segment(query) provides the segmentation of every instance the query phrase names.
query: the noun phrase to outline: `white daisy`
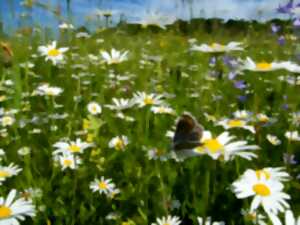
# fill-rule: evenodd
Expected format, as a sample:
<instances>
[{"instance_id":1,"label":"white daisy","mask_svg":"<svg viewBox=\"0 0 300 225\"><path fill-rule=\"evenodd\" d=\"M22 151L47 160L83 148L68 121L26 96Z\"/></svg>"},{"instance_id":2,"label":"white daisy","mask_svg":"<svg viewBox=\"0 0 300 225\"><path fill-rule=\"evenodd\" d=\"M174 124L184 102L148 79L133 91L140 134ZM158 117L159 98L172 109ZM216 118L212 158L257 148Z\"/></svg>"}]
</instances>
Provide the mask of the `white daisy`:
<instances>
[{"instance_id":1,"label":"white daisy","mask_svg":"<svg viewBox=\"0 0 300 225\"><path fill-rule=\"evenodd\" d=\"M29 200L27 201L23 198L15 199L16 197L16 190L11 190L5 200L3 197L0 197L0 225L20 225L19 220L24 220L26 215L27 216L34 217L35 215L35 209L31 201Z\"/></svg>"},{"instance_id":2,"label":"white daisy","mask_svg":"<svg viewBox=\"0 0 300 225\"><path fill-rule=\"evenodd\" d=\"M289 205L286 200L290 199L289 195L283 192L284 187L282 183L277 180L268 178L265 173L261 173L258 177L256 172L252 170L247 170L241 177L239 180L235 181L232 185L233 191L239 199L247 198L252 196L254 197L251 204L250 209L252 211L256 210L261 204L263 208L268 215L272 214L276 215L280 212L284 212L285 208L289 208Z\"/></svg>"},{"instance_id":3,"label":"white daisy","mask_svg":"<svg viewBox=\"0 0 300 225\"><path fill-rule=\"evenodd\" d=\"M105 62L109 65L114 64L118 64L122 62L127 60L128 59L127 54L128 56L128 51L126 51L122 53L121 52L116 50L113 48L111 51L111 53L105 51L101 51L101 55L104 61Z\"/></svg>"},{"instance_id":4,"label":"white daisy","mask_svg":"<svg viewBox=\"0 0 300 225\"><path fill-rule=\"evenodd\" d=\"M46 57L45 59L46 61L49 60L55 65L63 61L64 57L64 53L70 49L65 47L63 48L57 48L56 45L57 45L56 41L53 41L52 44L45 46L40 46L38 49L38 50L41 54L41 55Z\"/></svg>"},{"instance_id":5,"label":"white daisy","mask_svg":"<svg viewBox=\"0 0 300 225\"><path fill-rule=\"evenodd\" d=\"M0 185L8 178L14 176L15 176L21 172L22 170L22 169L12 163L8 166L0 166Z\"/></svg>"},{"instance_id":6,"label":"white daisy","mask_svg":"<svg viewBox=\"0 0 300 225\"><path fill-rule=\"evenodd\" d=\"M39 86L37 88L32 94L32 95L49 96L56 96L60 95L63 91L63 89L59 87L53 87L49 86L49 85L47 82L46 84L42 84Z\"/></svg>"},{"instance_id":7,"label":"white daisy","mask_svg":"<svg viewBox=\"0 0 300 225\"><path fill-rule=\"evenodd\" d=\"M288 140L293 141L300 141L300 136L298 132L299 131L287 131L286 133L285 131L285 136Z\"/></svg>"},{"instance_id":8,"label":"white daisy","mask_svg":"<svg viewBox=\"0 0 300 225\"><path fill-rule=\"evenodd\" d=\"M59 162L62 168L62 170L69 168L73 170L78 168L78 167L81 163L81 158L80 160L79 156L69 153L64 153L61 155L54 155L54 159Z\"/></svg>"},{"instance_id":9,"label":"white daisy","mask_svg":"<svg viewBox=\"0 0 300 225\"><path fill-rule=\"evenodd\" d=\"M161 149L157 148L153 148L155 149L151 149L147 151L147 156L149 160L157 160L164 161L168 160L168 156L169 155L165 154L165 151Z\"/></svg>"},{"instance_id":10,"label":"white daisy","mask_svg":"<svg viewBox=\"0 0 300 225\"><path fill-rule=\"evenodd\" d=\"M164 96L160 95L157 95L153 93L149 94L148 94L144 92L138 92L134 94L134 98L133 98L135 103L139 105L139 107L143 107L149 105L159 105L163 103L161 99Z\"/></svg>"},{"instance_id":11,"label":"white daisy","mask_svg":"<svg viewBox=\"0 0 300 225\"><path fill-rule=\"evenodd\" d=\"M239 111L235 111L234 114L233 112L234 118L239 119L245 120L249 120L252 114L251 112L244 110L237 110Z\"/></svg>"},{"instance_id":12,"label":"white daisy","mask_svg":"<svg viewBox=\"0 0 300 225\"><path fill-rule=\"evenodd\" d=\"M172 216L168 215L167 217L158 218L156 219L156 223L152 223L151 225L179 225L181 222L179 218L180 217L174 216Z\"/></svg>"},{"instance_id":13,"label":"white daisy","mask_svg":"<svg viewBox=\"0 0 300 225\"><path fill-rule=\"evenodd\" d=\"M241 48L242 43L238 42L230 42L226 45L223 45L218 43L214 43L210 45L204 44L198 46L194 44L191 48L192 51L198 51L210 53L218 53L234 51L241 51L245 49L242 46Z\"/></svg>"},{"instance_id":14,"label":"white daisy","mask_svg":"<svg viewBox=\"0 0 300 225\"><path fill-rule=\"evenodd\" d=\"M255 133L255 129L254 126L250 125L247 124L249 123L245 120L235 118L233 119L224 119L216 123L219 125L224 126L222 127L226 130L234 128L240 128L248 130L253 133Z\"/></svg>"},{"instance_id":15,"label":"white daisy","mask_svg":"<svg viewBox=\"0 0 300 225\"><path fill-rule=\"evenodd\" d=\"M93 115L97 115L101 113L102 111L102 109L100 105L96 102L90 102L87 107L89 112Z\"/></svg>"},{"instance_id":16,"label":"white daisy","mask_svg":"<svg viewBox=\"0 0 300 225\"><path fill-rule=\"evenodd\" d=\"M111 139L108 145L110 149L111 148L115 148L117 150L124 150L126 146L127 146L129 142L127 137L123 135L119 136L118 136Z\"/></svg>"},{"instance_id":17,"label":"white daisy","mask_svg":"<svg viewBox=\"0 0 300 225\"><path fill-rule=\"evenodd\" d=\"M115 190L115 184L111 182L113 181L110 179L106 179L102 176L100 179L100 180L96 178L93 182L90 183L90 188L93 192L97 192L97 191L101 194L103 193L107 195L108 195Z\"/></svg>"},{"instance_id":18,"label":"white daisy","mask_svg":"<svg viewBox=\"0 0 300 225\"><path fill-rule=\"evenodd\" d=\"M216 222L212 222L210 217L207 217L205 221L204 220L203 218L199 217L197 217L198 224L201 225L225 225L225 222L221 221Z\"/></svg>"},{"instance_id":19,"label":"white daisy","mask_svg":"<svg viewBox=\"0 0 300 225\"><path fill-rule=\"evenodd\" d=\"M232 160L233 158L237 156L250 160L257 157L257 155L252 152L248 152L253 150L257 150L259 147L255 145L247 145L247 141L231 141L235 138L234 136L230 136L228 132L224 132L217 137L215 139L209 131L204 131L200 143L203 143L203 145L198 147L194 149L194 152L201 154L207 154L213 158L215 160L219 159L220 157L226 161Z\"/></svg>"},{"instance_id":20,"label":"white daisy","mask_svg":"<svg viewBox=\"0 0 300 225\"><path fill-rule=\"evenodd\" d=\"M266 137L267 139L271 144L276 146L281 144L281 140L280 139L279 140L277 136L269 134L268 133Z\"/></svg>"},{"instance_id":21,"label":"white daisy","mask_svg":"<svg viewBox=\"0 0 300 225\"><path fill-rule=\"evenodd\" d=\"M254 62L251 58L247 57L248 58L244 61L242 66L241 67L242 70L246 70L262 72L274 71L275 70L284 69L282 65L282 63L278 63L274 62L270 63L266 62Z\"/></svg>"},{"instance_id":22,"label":"white daisy","mask_svg":"<svg viewBox=\"0 0 300 225\"><path fill-rule=\"evenodd\" d=\"M168 16L159 14L154 12L150 12L139 19L140 20L134 21L129 21L129 23L134 24L139 24L144 28L148 27L149 26L155 26L159 27L163 29L166 29L166 25L172 24L176 19L175 17Z\"/></svg>"},{"instance_id":23,"label":"white daisy","mask_svg":"<svg viewBox=\"0 0 300 225\"><path fill-rule=\"evenodd\" d=\"M77 138L76 141L64 142L58 142L53 145L56 149L53 153L53 155L56 155L62 153L70 153L74 154L79 153L83 153L83 151L87 148L92 146L91 144L86 142L82 142L81 139Z\"/></svg>"},{"instance_id":24,"label":"white daisy","mask_svg":"<svg viewBox=\"0 0 300 225\"><path fill-rule=\"evenodd\" d=\"M14 124L15 120L15 119L14 117L9 115L6 115L0 118L1 125L4 127L11 126Z\"/></svg>"}]
</instances>

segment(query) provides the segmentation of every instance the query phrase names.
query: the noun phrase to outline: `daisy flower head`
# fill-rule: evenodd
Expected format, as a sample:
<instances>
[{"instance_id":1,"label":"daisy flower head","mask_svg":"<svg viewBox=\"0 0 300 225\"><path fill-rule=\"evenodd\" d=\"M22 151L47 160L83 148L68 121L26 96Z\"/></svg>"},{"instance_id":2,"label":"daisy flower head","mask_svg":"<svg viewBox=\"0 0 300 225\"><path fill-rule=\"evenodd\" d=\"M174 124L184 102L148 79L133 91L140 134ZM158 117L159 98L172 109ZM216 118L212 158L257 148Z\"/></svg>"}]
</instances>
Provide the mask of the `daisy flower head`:
<instances>
[{"instance_id":1,"label":"daisy flower head","mask_svg":"<svg viewBox=\"0 0 300 225\"><path fill-rule=\"evenodd\" d=\"M96 102L90 102L87 106L87 108L90 114L91 113L93 115L97 115L101 113L102 111L102 107Z\"/></svg>"},{"instance_id":2,"label":"daisy flower head","mask_svg":"<svg viewBox=\"0 0 300 225\"><path fill-rule=\"evenodd\" d=\"M83 153L84 150L92 146L92 144L90 143L84 142L79 138L77 138L76 141L72 141L66 142L61 141L57 142L52 146L56 148L56 149L53 153L53 155L62 154L66 153L66 154L70 153L74 154L79 153Z\"/></svg>"},{"instance_id":3,"label":"daisy flower head","mask_svg":"<svg viewBox=\"0 0 300 225\"><path fill-rule=\"evenodd\" d=\"M53 41L52 44L45 46L40 46L38 49L38 50L42 56L45 56L45 60L48 61L48 60L52 61L53 64L56 65L64 60L64 53L70 49L65 47L63 48L57 48L57 44L56 41Z\"/></svg>"},{"instance_id":4,"label":"daisy flower head","mask_svg":"<svg viewBox=\"0 0 300 225\"><path fill-rule=\"evenodd\" d=\"M144 92L139 92L135 93L133 98L135 103L138 104L139 107L143 107L149 105L151 106L156 105L160 105L164 102L160 99L164 96L160 95L157 95L153 93L149 94L148 94Z\"/></svg>"},{"instance_id":5,"label":"daisy flower head","mask_svg":"<svg viewBox=\"0 0 300 225\"><path fill-rule=\"evenodd\" d=\"M275 135L267 134L266 138L272 145L276 146L281 144L281 140L276 136Z\"/></svg>"},{"instance_id":6,"label":"daisy flower head","mask_svg":"<svg viewBox=\"0 0 300 225\"><path fill-rule=\"evenodd\" d=\"M257 150L259 147L255 145L247 145L247 141L233 141L234 137L235 136L230 136L228 132L224 132L218 136L217 137L213 137L210 131L204 131L200 142L204 144L194 149L194 152L201 154L207 154L213 158L215 160L219 159L220 158L225 160L226 161L232 160L233 159L237 156L250 160L257 157L257 155L250 151Z\"/></svg>"},{"instance_id":7,"label":"daisy flower head","mask_svg":"<svg viewBox=\"0 0 300 225\"><path fill-rule=\"evenodd\" d=\"M211 221L211 217L206 218L206 220L202 219L204 218L198 217L197 218L198 224L201 225L225 225L225 222L221 221L213 222Z\"/></svg>"},{"instance_id":8,"label":"daisy flower head","mask_svg":"<svg viewBox=\"0 0 300 225\"><path fill-rule=\"evenodd\" d=\"M15 176L21 172L22 170L22 169L12 163L8 166L0 166L0 185L8 178L14 176Z\"/></svg>"},{"instance_id":9,"label":"daisy flower head","mask_svg":"<svg viewBox=\"0 0 300 225\"><path fill-rule=\"evenodd\" d=\"M256 71L259 72L267 72L277 70L279 70L283 68L281 63L271 62L272 63L264 62L254 62L251 58L247 57L248 58L244 61L242 66L241 67L242 70Z\"/></svg>"},{"instance_id":10,"label":"daisy flower head","mask_svg":"<svg viewBox=\"0 0 300 225\"><path fill-rule=\"evenodd\" d=\"M181 223L181 219L180 221L179 217L175 216L171 216L169 215L166 217L158 218L156 219L156 223L152 223L151 225L179 225Z\"/></svg>"},{"instance_id":11,"label":"daisy flower head","mask_svg":"<svg viewBox=\"0 0 300 225\"><path fill-rule=\"evenodd\" d=\"M123 53L112 48L110 53L106 51L101 51L101 56L104 62L108 64L108 65L117 64L118 64L124 61L128 60L128 51L123 52Z\"/></svg>"},{"instance_id":12,"label":"daisy flower head","mask_svg":"<svg viewBox=\"0 0 300 225\"><path fill-rule=\"evenodd\" d=\"M267 223L265 221L266 217L263 215L255 211L250 211L249 209L247 210L242 209L241 212L242 215L244 216L245 220L251 222L253 224L263 225L267 225Z\"/></svg>"},{"instance_id":13,"label":"daisy flower head","mask_svg":"<svg viewBox=\"0 0 300 225\"><path fill-rule=\"evenodd\" d=\"M16 199L16 190L12 189L5 200L3 197L0 197L0 224L3 225L20 225L19 220L23 221L24 220L26 216L33 217L35 216L35 208L31 201L32 200L26 200L23 198Z\"/></svg>"},{"instance_id":14,"label":"daisy flower head","mask_svg":"<svg viewBox=\"0 0 300 225\"><path fill-rule=\"evenodd\" d=\"M15 118L13 116L9 115L4 115L4 116L0 118L1 125L4 127L12 126L14 123L15 122Z\"/></svg>"},{"instance_id":15,"label":"daisy flower head","mask_svg":"<svg viewBox=\"0 0 300 225\"><path fill-rule=\"evenodd\" d=\"M176 19L175 17L164 15L162 15L156 12L151 12L142 16L142 18L136 21L129 22L132 24L139 24L143 27L141 28L146 28L149 26L154 26L158 27L162 29L166 29L166 25L172 24Z\"/></svg>"},{"instance_id":16,"label":"daisy flower head","mask_svg":"<svg viewBox=\"0 0 300 225\"><path fill-rule=\"evenodd\" d=\"M255 129L254 126L250 125L249 125L247 121L243 119L234 118L232 119L226 119L228 118L221 120L218 123L217 121L217 125L224 126L222 127L226 130L234 128L239 128L243 129L248 130L253 133L255 133Z\"/></svg>"},{"instance_id":17,"label":"daisy flower head","mask_svg":"<svg viewBox=\"0 0 300 225\"><path fill-rule=\"evenodd\" d=\"M104 193L102 194L108 195L112 193L115 189L115 185L112 181L112 179L106 179L102 176L100 179L100 180L96 178L93 182L90 183L90 188L93 192L97 192L97 190L100 194Z\"/></svg>"},{"instance_id":18,"label":"daisy flower head","mask_svg":"<svg viewBox=\"0 0 300 225\"><path fill-rule=\"evenodd\" d=\"M192 51L199 51L209 53L221 53L233 51L241 51L245 49L242 46L241 48L242 43L238 42L229 42L228 44L224 45L217 43L213 43L209 45L207 44L201 44L200 46L193 44L191 48Z\"/></svg>"},{"instance_id":19,"label":"daisy flower head","mask_svg":"<svg viewBox=\"0 0 300 225\"><path fill-rule=\"evenodd\" d=\"M49 96L59 96L63 91L63 89L59 87L50 86L48 83L43 84L39 85L35 91L34 91L32 95Z\"/></svg>"},{"instance_id":20,"label":"daisy flower head","mask_svg":"<svg viewBox=\"0 0 300 225\"><path fill-rule=\"evenodd\" d=\"M287 131L286 133L285 131L285 136L288 140L293 141L300 141L300 136L298 132L299 131Z\"/></svg>"},{"instance_id":21,"label":"daisy flower head","mask_svg":"<svg viewBox=\"0 0 300 225\"><path fill-rule=\"evenodd\" d=\"M123 135L119 136L118 136L111 139L108 145L110 147L108 148L113 148L119 151L123 151L128 144L129 143L128 138L127 136Z\"/></svg>"},{"instance_id":22,"label":"daisy flower head","mask_svg":"<svg viewBox=\"0 0 300 225\"><path fill-rule=\"evenodd\" d=\"M276 215L280 212L283 212L285 209L290 207L287 201L291 197L282 191L284 187L282 183L275 179L272 179L268 177L267 173L257 173L260 175L257 175L256 171L252 170L247 170L241 177L241 178L236 181L232 185L233 191L236 195L237 198L241 199L250 197L254 197L253 198L250 208L250 211L254 211L260 206L262 206L264 210L269 216L272 214Z\"/></svg>"},{"instance_id":23,"label":"daisy flower head","mask_svg":"<svg viewBox=\"0 0 300 225\"><path fill-rule=\"evenodd\" d=\"M234 118L244 120L250 120L252 115L252 113L248 111L244 110L237 110L239 111L235 111L234 114L233 112Z\"/></svg>"},{"instance_id":24,"label":"daisy flower head","mask_svg":"<svg viewBox=\"0 0 300 225\"><path fill-rule=\"evenodd\" d=\"M64 170L68 168L73 170L77 169L80 164L81 164L81 160L78 155L76 155L69 153L64 153L61 155L54 155L54 159L57 161L58 161L62 168L62 170Z\"/></svg>"},{"instance_id":25,"label":"daisy flower head","mask_svg":"<svg viewBox=\"0 0 300 225\"><path fill-rule=\"evenodd\" d=\"M154 160L167 161L169 157L168 156L165 152L164 150L158 148L154 148L147 151L147 156L149 160Z\"/></svg>"}]
</instances>

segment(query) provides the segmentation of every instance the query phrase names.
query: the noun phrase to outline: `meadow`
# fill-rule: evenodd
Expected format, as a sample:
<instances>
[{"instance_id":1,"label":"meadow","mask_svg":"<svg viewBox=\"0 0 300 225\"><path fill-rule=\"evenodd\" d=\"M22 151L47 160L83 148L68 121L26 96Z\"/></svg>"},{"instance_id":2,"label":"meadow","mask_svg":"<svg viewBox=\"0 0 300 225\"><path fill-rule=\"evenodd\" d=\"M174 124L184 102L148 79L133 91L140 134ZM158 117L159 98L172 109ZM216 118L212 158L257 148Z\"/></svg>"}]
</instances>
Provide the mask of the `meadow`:
<instances>
[{"instance_id":1,"label":"meadow","mask_svg":"<svg viewBox=\"0 0 300 225\"><path fill-rule=\"evenodd\" d=\"M145 225L154 223L159 225L202 224L201 218L217 222L212 224L244 225L249 224L275 224L283 221L289 208L296 217L300 215L299 152L300 99L299 56L299 38L289 21L274 21L267 23L245 22L195 19L189 22L178 21L165 27L132 25L124 23L112 28L100 28L92 32L83 27L77 29L68 26L57 28L58 33L39 27L24 29L12 34L1 34L0 97L0 145L1 151L0 182L0 224L63 224L68 225L95 224ZM179 158L171 147L177 120L184 112L190 112L206 131L201 140L202 145L192 151L193 157ZM226 48L229 42L238 42L235 48ZM241 194L243 189L249 186L249 193Z\"/></svg>"}]
</instances>

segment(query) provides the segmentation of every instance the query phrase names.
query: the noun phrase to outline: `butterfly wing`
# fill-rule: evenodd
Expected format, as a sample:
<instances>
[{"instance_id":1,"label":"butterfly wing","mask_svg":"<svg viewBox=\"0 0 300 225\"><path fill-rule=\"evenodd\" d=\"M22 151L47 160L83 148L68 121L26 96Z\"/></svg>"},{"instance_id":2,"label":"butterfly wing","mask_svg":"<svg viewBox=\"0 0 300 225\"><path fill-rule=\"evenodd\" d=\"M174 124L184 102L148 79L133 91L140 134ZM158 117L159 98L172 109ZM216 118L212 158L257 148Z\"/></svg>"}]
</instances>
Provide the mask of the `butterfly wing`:
<instances>
[{"instance_id":1,"label":"butterfly wing","mask_svg":"<svg viewBox=\"0 0 300 225\"><path fill-rule=\"evenodd\" d=\"M192 115L188 114L183 114L177 122L175 134L173 140L173 149L176 151L191 149L202 145L200 141L202 136L203 130L202 126L197 123L197 122Z\"/></svg>"}]
</instances>

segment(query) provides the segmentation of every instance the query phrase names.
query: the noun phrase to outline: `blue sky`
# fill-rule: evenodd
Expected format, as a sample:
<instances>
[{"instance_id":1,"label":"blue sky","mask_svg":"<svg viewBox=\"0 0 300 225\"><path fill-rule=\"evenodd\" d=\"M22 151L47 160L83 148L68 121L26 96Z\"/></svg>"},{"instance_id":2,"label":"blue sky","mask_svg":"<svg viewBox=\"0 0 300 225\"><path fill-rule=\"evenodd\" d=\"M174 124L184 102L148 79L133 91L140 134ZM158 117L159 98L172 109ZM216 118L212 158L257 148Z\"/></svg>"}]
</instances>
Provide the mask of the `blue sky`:
<instances>
[{"instance_id":1,"label":"blue sky","mask_svg":"<svg viewBox=\"0 0 300 225\"><path fill-rule=\"evenodd\" d=\"M181 0L71 0L71 6L72 16L68 18L77 26L91 24L91 20L97 9L107 10L111 10L116 13L114 17L117 22L122 13L128 21L135 20L144 16L148 12L153 11L165 15L173 16L186 20L195 17L204 17L206 18L217 17L225 19L256 19L264 21L273 18L280 17L275 10L279 4L284 4L288 0L187 0L186 2L191 1L190 5L185 3ZM23 0L0 0L0 17L1 17L6 29L32 23L39 24L43 26L55 26L60 22L52 14L40 8L36 7L32 10L30 18L21 19L20 16L25 15L30 11L19 5ZM48 4L55 8L60 7L65 18L67 18L66 7L66 0L39 0L40 2Z\"/></svg>"}]
</instances>

